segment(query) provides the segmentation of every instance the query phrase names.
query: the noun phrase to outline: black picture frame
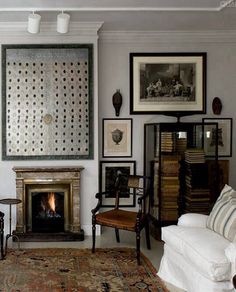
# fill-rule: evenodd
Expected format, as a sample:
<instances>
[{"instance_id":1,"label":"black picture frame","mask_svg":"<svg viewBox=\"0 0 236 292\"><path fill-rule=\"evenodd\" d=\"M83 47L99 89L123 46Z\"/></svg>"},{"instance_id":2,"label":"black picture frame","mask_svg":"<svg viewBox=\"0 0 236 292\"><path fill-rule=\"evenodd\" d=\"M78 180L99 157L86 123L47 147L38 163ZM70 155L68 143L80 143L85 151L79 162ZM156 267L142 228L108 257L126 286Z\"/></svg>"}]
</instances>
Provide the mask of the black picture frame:
<instances>
[{"instance_id":1,"label":"black picture frame","mask_svg":"<svg viewBox=\"0 0 236 292\"><path fill-rule=\"evenodd\" d=\"M203 118L202 121L204 123L217 123L218 125L218 157L232 157L232 139L233 123L233 119L231 118ZM215 129L213 126L209 125L208 126L204 126L206 132L208 131L212 136L210 144L208 143L209 139L204 139L205 146L204 144L205 155L209 157L213 157L214 155L215 143L214 145L215 134L217 133L212 132L212 126L214 130ZM208 127L208 129L205 128Z\"/></svg>"},{"instance_id":2,"label":"black picture frame","mask_svg":"<svg viewBox=\"0 0 236 292\"><path fill-rule=\"evenodd\" d=\"M136 161L130 161L126 160L128 161L100 161L99 188L100 192L108 191L108 192L111 190L114 185L115 180L117 176L117 172L119 171L119 173L126 175L135 175L136 173ZM134 207L136 204L136 198L135 191L131 190L131 194L127 196L128 192L124 192L127 194L124 197L120 196L120 206L123 207ZM113 196L111 191L111 195L110 197L106 196L102 198L102 207L114 207L115 205L115 194L113 194Z\"/></svg>"},{"instance_id":3,"label":"black picture frame","mask_svg":"<svg viewBox=\"0 0 236 292\"><path fill-rule=\"evenodd\" d=\"M181 116L206 113L206 66L207 54L204 52L190 53L130 53L130 114L161 114L179 117Z\"/></svg>"},{"instance_id":4,"label":"black picture frame","mask_svg":"<svg viewBox=\"0 0 236 292\"><path fill-rule=\"evenodd\" d=\"M102 126L102 156L105 158L118 157L123 158L128 157L132 157L132 147L133 133L132 135L133 129L133 122L131 118L126 118L122 119L116 118L104 118Z\"/></svg>"}]
</instances>

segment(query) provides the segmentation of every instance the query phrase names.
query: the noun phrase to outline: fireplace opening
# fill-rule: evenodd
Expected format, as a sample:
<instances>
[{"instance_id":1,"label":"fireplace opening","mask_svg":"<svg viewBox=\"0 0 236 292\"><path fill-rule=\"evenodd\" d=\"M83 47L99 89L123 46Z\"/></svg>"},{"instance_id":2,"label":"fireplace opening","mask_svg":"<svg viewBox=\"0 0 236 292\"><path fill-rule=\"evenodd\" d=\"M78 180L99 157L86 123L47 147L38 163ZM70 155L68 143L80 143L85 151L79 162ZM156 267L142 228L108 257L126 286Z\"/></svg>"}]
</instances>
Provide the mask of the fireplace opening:
<instances>
[{"instance_id":1,"label":"fireplace opening","mask_svg":"<svg viewBox=\"0 0 236 292\"><path fill-rule=\"evenodd\" d=\"M26 223L27 221L26 231L34 234L38 233L43 234L41 233L49 234L64 233L70 231L72 210L71 211L72 206L70 186L69 184L43 184L39 183L37 184L27 184L26 187Z\"/></svg>"},{"instance_id":2,"label":"fireplace opening","mask_svg":"<svg viewBox=\"0 0 236 292\"><path fill-rule=\"evenodd\" d=\"M64 232L64 192L32 192L32 232Z\"/></svg>"}]
</instances>

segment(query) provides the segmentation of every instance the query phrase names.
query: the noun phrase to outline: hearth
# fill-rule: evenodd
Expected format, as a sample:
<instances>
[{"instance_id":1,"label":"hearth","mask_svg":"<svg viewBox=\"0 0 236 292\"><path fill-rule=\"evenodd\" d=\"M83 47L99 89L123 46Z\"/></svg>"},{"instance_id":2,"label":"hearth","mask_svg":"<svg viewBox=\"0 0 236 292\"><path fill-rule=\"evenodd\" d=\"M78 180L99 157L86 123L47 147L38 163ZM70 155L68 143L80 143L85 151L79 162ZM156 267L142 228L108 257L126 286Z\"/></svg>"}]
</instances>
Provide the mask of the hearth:
<instances>
[{"instance_id":1,"label":"hearth","mask_svg":"<svg viewBox=\"0 0 236 292\"><path fill-rule=\"evenodd\" d=\"M80 173L83 167L43 167L39 168L34 167L22 168L13 168L16 173L16 183L17 197L22 200L21 206L17 206L17 222L15 234L19 237L21 241L57 241L80 240L84 240L84 235L80 225Z\"/></svg>"},{"instance_id":2,"label":"hearth","mask_svg":"<svg viewBox=\"0 0 236 292\"><path fill-rule=\"evenodd\" d=\"M64 192L43 191L35 191L31 192L31 200L32 216L31 220L32 224L32 232L64 232Z\"/></svg>"}]
</instances>

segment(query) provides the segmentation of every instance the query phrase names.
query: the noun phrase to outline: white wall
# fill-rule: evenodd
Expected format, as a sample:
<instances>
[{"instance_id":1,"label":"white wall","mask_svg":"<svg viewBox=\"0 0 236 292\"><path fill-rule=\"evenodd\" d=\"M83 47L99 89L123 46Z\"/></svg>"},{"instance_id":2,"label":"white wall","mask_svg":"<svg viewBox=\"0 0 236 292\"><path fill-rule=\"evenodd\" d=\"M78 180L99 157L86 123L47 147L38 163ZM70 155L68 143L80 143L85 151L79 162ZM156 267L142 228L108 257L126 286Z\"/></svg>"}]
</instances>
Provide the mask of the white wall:
<instances>
[{"instance_id":1,"label":"white wall","mask_svg":"<svg viewBox=\"0 0 236 292\"><path fill-rule=\"evenodd\" d=\"M81 177L81 224L86 234L91 234L91 210L96 204L95 194L98 189L98 105L97 58L97 41L98 37L97 32L102 23L77 23L77 25L73 26L69 34L63 35L56 33L56 28L49 25L44 25L41 30L40 34L36 35L31 35L26 32L26 24L11 24L11 26L2 24L0 26L0 44L60 44L64 43L93 44L94 48L94 102L94 160L68 160L34 161L1 161L0 166L0 198L16 197L15 174L12 169L15 166L84 166ZM0 205L0 210L5 213L5 233L8 233L9 223L9 207L5 205ZM13 231L15 228L15 207L13 207L13 223L12 221Z\"/></svg>"},{"instance_id":2,"label":"white wall","mask_svg":"<svg viewBox=\"0 0 236 292\"><path fill-rule=\"evenodd\" d=\"M203 117L233 117L233 129L236 125L235 117L236 107L236 31L224 32L196 32L196 33L180 32L173 33L169 32L162 32L158 33L152 32L109 32L101 34L99 40L99 129L100 147L102 144L102 118L115 118L115 114L112 102L112 96L117 89L120 89L123 99L123 103L120 113L120 118L127 118L129 117L133 119L133 157L126 160L137 160L137 173L143 173L143 141L144 123L149 122L167 122L176 121L175 118L158 115L129 115L129 52L207 52L207 115L195 115L187 117L181 119L181 121L201 121ZM230 159L230 176L229 183L236 189L236 181L234 176L236 169L236 162L235 158L236 152L236 136L233 131L233 155ZM220 116L214 115L212 111L212 101L215 96L221 97L223 108ZM102 159L101 152L99 157Z\"/></svg>"},{"instance_id":3,"label":"white wall","mask_svg":"<svg viewBox=\"0 0 236 292\"><path fill-rule=\"evenodd\" d=\"M86 24L82 25L82 32L78 23L68 35L59 35L55 33L55 27L45 26L39 35L30 35L25 32L27 25L12 24L11 27L0 25L0 44L30 44L37 43L41 44L54 43L94 43L94 49L94 160L50 161L0 161L0 198L16 197L15 182L15 175L11 168L15 166L73 166L81 165L85 168L82 173L81 186L81 223L86 235L91 233L91 209L97 204L94 195L98 189L98 167L99 159L103 159L101 154L102 134L102 118L115 118L115 113L112 103L112 96L119 88L123 96L123 103L120 114L120 118L133 117L133 157L124 160L137 160L137 173L143 173L143 127L145 122L154 122L173 121L177 119L160 115L129 115L129 52L207 52L207 115L186 117L182 121L201 121L201 117L218 117L213 115L211 107L212 100L216 96L220 97L223 103L223 109L220 117L232 117L235 123L236 99L236 75L235 71L236 59L236 32L190 33L156 33L150 32L142 33L119 32L103 33L99 36L98 57L97 65L97 30L101 24ZM236 169L235 152L236 135L233 135L233 156L230 160L230 184L236 188L236 181L233 174ZM8 227L9 212L7 207L0 205L0 210L6 213L5 224L7 233ZM15 212L13 212L13 230L15 225ZM119 160L109 158L108 160Z\"/></svg>"}]
</instances>

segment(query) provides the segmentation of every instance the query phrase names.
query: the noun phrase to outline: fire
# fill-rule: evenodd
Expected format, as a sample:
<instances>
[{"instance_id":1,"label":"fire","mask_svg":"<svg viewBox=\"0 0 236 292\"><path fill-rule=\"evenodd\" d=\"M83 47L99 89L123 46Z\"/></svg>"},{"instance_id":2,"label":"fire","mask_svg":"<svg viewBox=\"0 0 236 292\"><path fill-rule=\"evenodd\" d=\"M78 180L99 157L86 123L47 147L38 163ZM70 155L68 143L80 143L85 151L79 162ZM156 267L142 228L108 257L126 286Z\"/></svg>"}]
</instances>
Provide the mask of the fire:
<instances>
[{"instance_id":1,"label":"fire","mask_svg":"<svg viewBox=\"0 0 236 292\"><path fill-rule=\"evenodd\" d=\"M37 216L39 218L47 218L45 219L52 218L58 218L62 216L56 212L57 194L58 193L51 192L47 192L42 195L40 204L41 206L39 213Z\"/></svg>"},{"instance_id":2,"label":"fire","mask_svg":"<svg viewBox=\"0 0 236 292\"><path fill-rule=\"evenodd\" d=\"M48 201L50 208L54 213L56 209L55 199L55 195L54 192L52 192L48 194Z\"/></svg>"}]
</instances>

